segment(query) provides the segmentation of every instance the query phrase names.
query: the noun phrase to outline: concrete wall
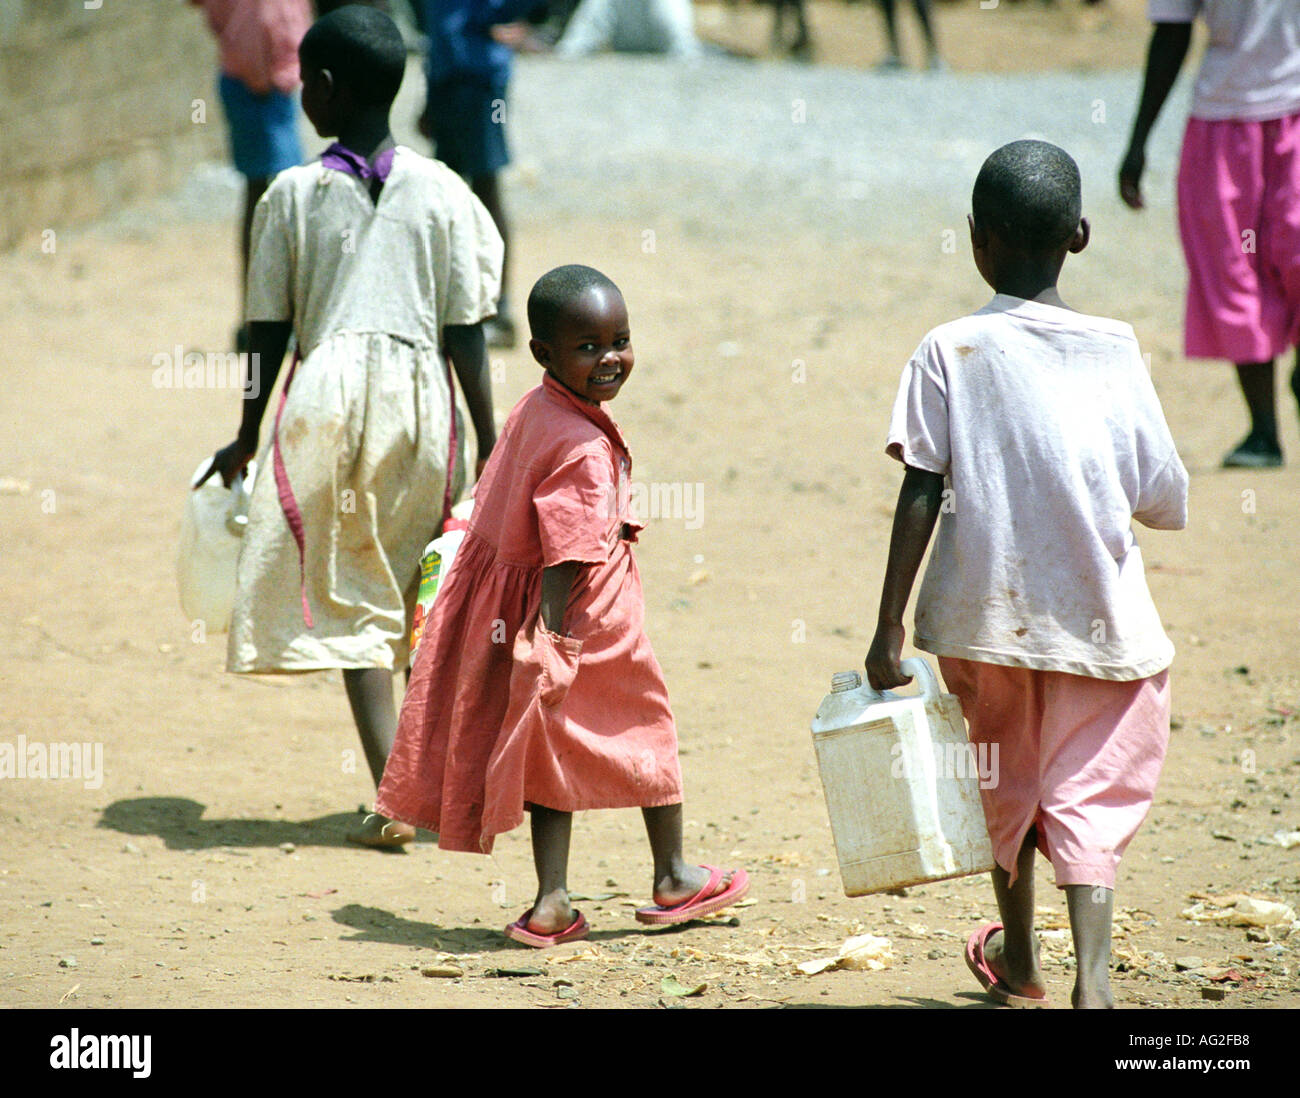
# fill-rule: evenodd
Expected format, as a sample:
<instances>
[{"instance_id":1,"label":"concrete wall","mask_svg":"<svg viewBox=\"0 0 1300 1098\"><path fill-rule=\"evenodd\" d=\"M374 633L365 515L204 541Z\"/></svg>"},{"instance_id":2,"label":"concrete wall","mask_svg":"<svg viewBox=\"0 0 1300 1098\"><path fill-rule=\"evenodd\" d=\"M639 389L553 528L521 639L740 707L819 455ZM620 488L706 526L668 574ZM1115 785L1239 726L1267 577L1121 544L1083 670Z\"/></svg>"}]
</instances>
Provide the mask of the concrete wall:
<instances>
[{"instance_id":1,"label":"concrete wall","mask_svg":"<svg viewBox=\"0 0 1300 1098\"><path fill-rule=\"evenodd\" d=\"M225 156L225 124L216 90L216 49L201 10L181 0L0 0L0 249L10 249L50 228L65 228L176 185L195 163Z\"/></svg>"}]
</instances>

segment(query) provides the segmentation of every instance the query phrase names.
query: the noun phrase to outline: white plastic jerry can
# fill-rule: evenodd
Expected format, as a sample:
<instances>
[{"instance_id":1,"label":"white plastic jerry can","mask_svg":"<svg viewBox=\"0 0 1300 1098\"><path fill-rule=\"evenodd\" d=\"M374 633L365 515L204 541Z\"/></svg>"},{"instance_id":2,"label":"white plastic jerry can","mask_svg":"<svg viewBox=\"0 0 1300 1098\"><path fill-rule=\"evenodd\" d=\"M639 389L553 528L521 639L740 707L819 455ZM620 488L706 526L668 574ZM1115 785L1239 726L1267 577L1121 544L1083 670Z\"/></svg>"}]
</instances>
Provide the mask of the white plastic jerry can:
<instances>
[{"instance_id":1,"label":"white plastic jerry can","mask_svg":"<svg viewBox=\"0 0 1300 1098\"><path fill-rule=\"evenodd\" d=\"M989 871L995 866L979 791L997 782L996 744L977 752L967 737L959 701L954 695L941 693L934 671L925 659L913 657L902 662L903 671L916 677L922 693L908 696L875 692L856 671L836 674L811 726L845 893L852 896Z\"/></svg>"},{"instance_id":2,"label":"white plastic jerry can","mask_svg":"<svg viewBox=\"0 0 1300 1098\"><path fill-rule=\"evenodd\" d=\"M202 619L206 632L215 634L228 631L235 595L237 563L247 518L250 488L256 472L255 462L250 462L246 470L235 478L230 489L223 487L219 474L215 474L200 487L189 491L183 516L178 557L178 578L182 608L191 621ZM211 465L211 459L203 459L191 480L191 485L198 481Z\"/></svg>"}]
</instances>

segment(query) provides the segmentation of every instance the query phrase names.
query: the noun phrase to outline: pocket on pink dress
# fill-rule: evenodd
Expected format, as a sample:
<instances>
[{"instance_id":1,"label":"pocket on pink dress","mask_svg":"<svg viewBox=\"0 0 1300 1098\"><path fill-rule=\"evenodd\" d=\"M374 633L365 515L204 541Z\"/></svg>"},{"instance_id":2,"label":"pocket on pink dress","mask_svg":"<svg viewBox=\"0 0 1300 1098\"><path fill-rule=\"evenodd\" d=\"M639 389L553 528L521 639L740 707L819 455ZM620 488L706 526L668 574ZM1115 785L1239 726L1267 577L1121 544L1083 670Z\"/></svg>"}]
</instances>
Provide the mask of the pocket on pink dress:
<instances>
[{"instance_id":1,"label":"pocket on pink dress","mask_svg":"<svg viewBox=\"0 0 1300 1098\"><path fill-rule=\"evenodd\" d=\"M539 620L534 634L532 659L540 666L539 697L545 707L554 708L563 702L577 674L583 643L580 639L560 636L546 629Z\"/></svg>"}]
</instances>

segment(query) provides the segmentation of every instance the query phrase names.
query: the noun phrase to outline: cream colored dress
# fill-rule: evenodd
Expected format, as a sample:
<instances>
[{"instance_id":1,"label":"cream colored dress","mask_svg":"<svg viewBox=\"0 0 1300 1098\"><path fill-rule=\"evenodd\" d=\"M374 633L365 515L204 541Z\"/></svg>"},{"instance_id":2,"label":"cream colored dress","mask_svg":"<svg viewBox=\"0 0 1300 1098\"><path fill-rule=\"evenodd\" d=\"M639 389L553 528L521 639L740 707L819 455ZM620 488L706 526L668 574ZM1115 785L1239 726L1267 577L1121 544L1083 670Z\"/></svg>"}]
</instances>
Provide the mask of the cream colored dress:
<instances>
[{"instance_id":1,"label":"cream colored dress","mask_svg":"<svg viewBox=\"0 0 1300 1098\"><path fill-rule=\"evenodd\" d=\"M440 163L400 146L376 204L356 177L314 162L279 174L257 206L253 229L246 314L251 321L292 321L300 353L278 430L284 470L304 523L303 565L277 489L272 460L275 398L264 421L264 450L238 566L236 598L229 639L228 671L265 672L404 667L408 658L408 626L418 584L418 556L439 527L450 461L450 431L454 415L461 444L451 473L455 497L465 481L464 417L457 414L440 342L444 326L473 324L495 314L503 247L491 217L461 179ZM305 625L302 598L304 592L314 625Z\"/></svg>"}]
</instances>

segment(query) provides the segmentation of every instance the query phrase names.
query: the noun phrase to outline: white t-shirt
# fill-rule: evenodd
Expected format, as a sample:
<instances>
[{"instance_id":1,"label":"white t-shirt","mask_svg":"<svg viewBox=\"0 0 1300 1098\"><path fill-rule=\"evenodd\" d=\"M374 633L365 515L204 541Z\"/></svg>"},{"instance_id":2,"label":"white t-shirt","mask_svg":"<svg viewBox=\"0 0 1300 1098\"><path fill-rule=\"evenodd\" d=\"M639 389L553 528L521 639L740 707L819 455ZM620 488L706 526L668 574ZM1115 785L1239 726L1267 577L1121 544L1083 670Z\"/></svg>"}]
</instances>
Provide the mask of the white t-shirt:
<instances>
[{"instance_id":1,"label":"white t-shirt","mask_svg":"<svg viewBox=\"0 0 1300 1098\"><path fill-rule=\"evenodd\" d=\"M1191 117L1213 121L1229 119L1259 121L1281 118L1300 112L1300 0L1148 0L1148 16L1152 22L1191 22L1200 14L1209 29L1209 44L1195 85Z\"/></svg>"},{"instance_id":2,"label":"white t-shirt","mask_svg":"<svg viewBox=\"0 0 1300 1098\"><path fill-rule=\"evenodd\" d=\"M1115 680L1143 679L1168 667L1174 654L1146 585L1141 555L1131 529L1132 518L1156 529L1181 529L1186 525L1188 480L1131 327L1124 323L999 294L979 312L931 330L904 368L886 450L909 465L947 477L938 534L917 600L914 644L937 655Z\"/></svg>"}]
</instances>

